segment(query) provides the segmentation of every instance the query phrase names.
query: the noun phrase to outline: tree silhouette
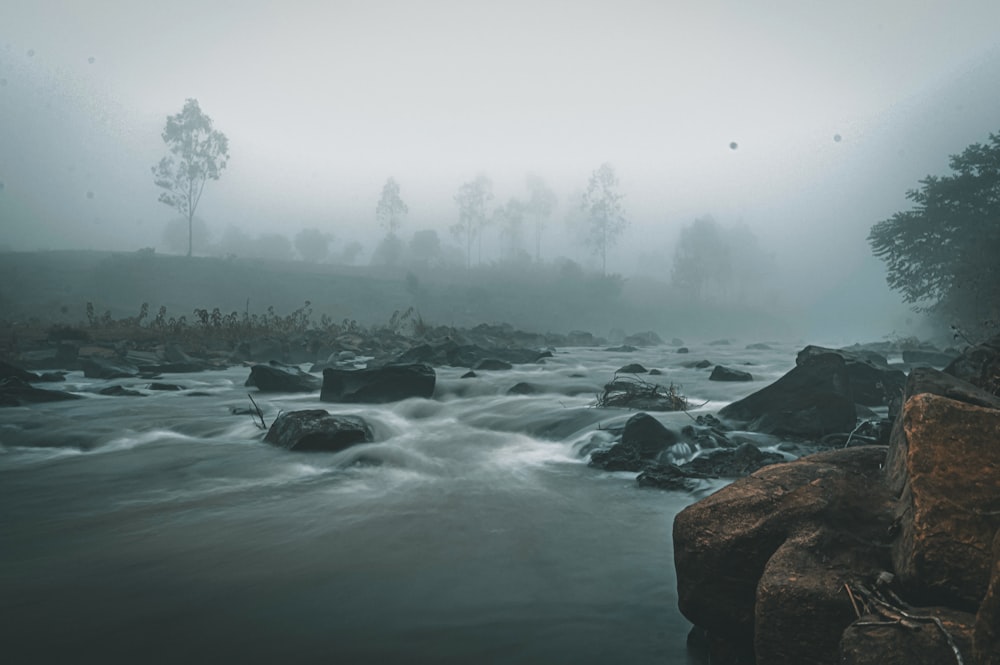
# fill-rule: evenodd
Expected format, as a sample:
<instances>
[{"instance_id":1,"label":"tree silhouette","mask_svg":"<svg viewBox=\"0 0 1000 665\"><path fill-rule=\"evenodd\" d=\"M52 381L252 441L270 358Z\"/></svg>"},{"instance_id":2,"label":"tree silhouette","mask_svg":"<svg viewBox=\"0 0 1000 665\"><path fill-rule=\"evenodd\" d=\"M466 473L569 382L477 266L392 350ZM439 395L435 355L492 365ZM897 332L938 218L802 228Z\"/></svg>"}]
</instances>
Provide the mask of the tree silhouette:
<instances>
[{"instance_id":1,"label":"tree silhouette","mask_svg":"<svg viewBox=\"0 0 1000 665\"><path fill-rule=\"evenodd\" d=\"M607 249L616 243L618 238L624 231L628 223L622 203L624 196L618 190L619 182L614 167L609 163L605 163L592 173L588 186L582 197L581 206L587 218L589 232L585 240L593 253L601 257L602 267L602 274L606 274Z\"/></svg>"}]
</instances>

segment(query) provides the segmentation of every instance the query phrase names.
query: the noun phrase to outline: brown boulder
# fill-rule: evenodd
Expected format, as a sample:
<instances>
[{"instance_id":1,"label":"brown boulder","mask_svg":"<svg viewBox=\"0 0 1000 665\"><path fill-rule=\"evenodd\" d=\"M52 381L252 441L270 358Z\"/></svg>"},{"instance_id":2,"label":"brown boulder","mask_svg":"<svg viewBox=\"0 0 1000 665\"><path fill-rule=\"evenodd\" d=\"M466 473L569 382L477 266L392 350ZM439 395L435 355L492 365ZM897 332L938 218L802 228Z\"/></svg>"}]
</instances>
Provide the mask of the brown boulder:
<instances>
[{"instance_id":1,"label":"brown boulder","mask_svg":"<svg viewBox=\"0 0 1000 665\"><path fill-rule=\"evenodd\" d=\"M974 637L974 648L975 662L981 665L1000 665L1000 530L993 539L992 552L993 561L989 585L984 599L976 617Z\"/></svg>"},{"instance_id":2,"label":"brown boulder","mask_svg":"<svg viewBox=\"0 0 1000 665\"><path fill-rule=\"evenodd\" d=\"M908 609L907 613L916 616L937 618L941 623L940 628L935 622L910 620L905 623L888 621L884 617L876 615L864 615L844 631L840 646L840 665L939 665L959 662L942 628L946 631L964 658L971 653L972 624L973 616L957 610L941 607Z\"/></svg>"},{"instance_id":3,"label":"brown boulder","mask_svg":"<svg viewBox=\"0 0 1000 665\"><path fill-rule=\"evenodd\" d=\"M930 393L919 393L907 400L894 428L887 463L888 486L899 498L896 514L900 530L892 550L894 568L906 590L924 603L949 605L975 611L986 592L992 561L990 547L1000 522L1000 410L965 403Z\"/></svg>"},{"instance_id":4,"label":"brown boulder","mask_svg":"<svg viewBox=\"0 0 1000 665\"><path fill-rule=\"evenodd\" d=\"M789 463L766 467L730 485L678 513L673 526L674 552L680 610L692 623L707 630L712 642L724 644L743 661L754 662L755 626L762 623L769 639L785 642L812 619L794 603L782 602L782 598L797 594L780 581L802 560L810 561L801 574L803 589L827 589L839 579L833 571L841 555L863 543L862 551L875 551L891 520L890 498L880 480L886 448L877 446L864 446L815 454ZM837 638L852 618L851 614L822 629L824 648L834 647L821 660L801 662L835 662ZM775 657L758 663L796 662L780 660L782 647L756 640L757 650ZM816 594L815 607L836 606L832 613L840 616L843 601L828 602ZM869 562L879 557L865 555Z\"/></svg>"}]
</instances>

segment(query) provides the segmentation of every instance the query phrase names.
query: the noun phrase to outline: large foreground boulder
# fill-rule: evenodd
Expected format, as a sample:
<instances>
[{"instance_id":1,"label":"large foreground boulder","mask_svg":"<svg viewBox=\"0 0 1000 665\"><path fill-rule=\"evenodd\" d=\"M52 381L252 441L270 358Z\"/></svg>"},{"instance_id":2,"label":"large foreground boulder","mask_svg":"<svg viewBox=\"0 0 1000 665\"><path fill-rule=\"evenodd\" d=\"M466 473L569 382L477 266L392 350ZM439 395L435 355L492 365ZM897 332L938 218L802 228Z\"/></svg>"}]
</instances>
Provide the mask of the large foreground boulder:
<instances>
[{"instance_id":1,"label":"large foreground boulder","mask_svg":"<svg viewBox=\"0 0 1000 665\"><path fill-rule=\"evenodd\" d=\"M988 406L992 396L946 374L928 368L913 371L907 390L908 398L894 427L887 465L887 484L900 499L896 512L901 529L892 549L894 568L904 586L914 596L929 604L945 604L974 612L985 595L994 562L990 548L1000 524L1000 409ZM964 395L972 398L973 404L958 399Z\"/></svg>"},{"instance_id":2,"label":"large foreground boulder","mask_svg":"<svg viewBox=\"0 0 1000 665\"><path fill-rule=\"evenodd\" d=\"M789 463L768 466L681 511L674 520L673 535L680 611L695 625L707 630L716 662L770 663L836 663L840 635L855 616L842 586L853 575L872 575L889 565L885 538L892 519L890 494L880 480L886 447L864 446L815 454Z\"/></svg>"},{"instance_id":3,"label":"large foreground boulder","mask_svg":"<svg viewBox=\"0 0 1000 665\"><path fill-rule=\"evenodd\" d=\"M248 387L257 387L260 392L312 392L320 388L321 383L319 378L303 371L297 367L282 364L276 361L271 361L267 364L257 364L252 367L250 375L244 385Z\"/></svg>"},{"instance_id":4,"label":"large foreground boulder","mask_svg":"<svg viewBox=\"0 0 1000 665\"><path fill-rule=\"evenodd\" d=\"M320 397L321 401L345 403L387 403L415 397L429 398L433 396L436 380L436 376L432 366L422 363L393 364L380 367L355 370L347 370L328 368L323 371L323 383Z\"/></svg>"},{"instance_id":5,"label":"large foreground boulder","mask_svg":"<svg viewBox=\"0 0 1000 665\"><path fill-rule=\"evenodd\" d=\"M269 429L264 440L274 445L298 452L336 452L357 444L373 441L372 430L361 417L345 415L334 416L322 409L285 412L279 415Z\"/></svg>"},{"instance_id":6,"label":"large foreground boulder","mask_svg":"<svg viewBox=\"0 0 1000 665\"><path fill-rule=\"evenodd\" d=\"M781 435L810 438L818 438L828 434L851 431L857 422L854 400L846 364L842 356L835 353L822 353L807 357L799 364L772 384L720 410L719 415L725 418L746 423L749 430Z\"/></svg>"}]
</instances>

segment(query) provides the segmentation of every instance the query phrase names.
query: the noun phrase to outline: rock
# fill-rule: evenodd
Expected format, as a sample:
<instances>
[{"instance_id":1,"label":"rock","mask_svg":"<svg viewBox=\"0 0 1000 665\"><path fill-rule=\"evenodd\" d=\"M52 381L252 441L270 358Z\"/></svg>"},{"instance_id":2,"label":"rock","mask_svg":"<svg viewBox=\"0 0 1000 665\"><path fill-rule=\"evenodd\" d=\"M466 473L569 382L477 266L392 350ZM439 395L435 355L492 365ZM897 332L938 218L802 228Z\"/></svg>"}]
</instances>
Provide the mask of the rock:
<instances>
[{"instance_id":1,"label":"rock","mask_svg":"<svg viewBox=\"0 0 1000 665\"><path fill-rule=\"evenodd\" d=\"M305 372L297 367L285 365L273 360L266 364L257 364L252 367L250 375L244 385L248 387L255 387L262 392L311 392L317 390L321 384L319 378Z\"/></svg>"},{"instance_id":2,"label":"rock","mask_svg":"<svg viewBox=\"0 0 1000 665\"><path fill-rule=\"evenodd\" d=\"M677 348L675 352L679 354L687 354L689 353L689 349L684 346L680 346L682 347Z\"/></svg>"},{"instance_id":3,"label":"rock","mask_svg":"<svg viewBox=\"0 0 1000 665\"><path fill-rule=\"evenodd\" d=\"M183 390L183 387L179 385L159 382L153 382L148 385L148 389L154 391L178 391Z\"/></svg>"},{"instance_id":4,"label":"rock","mask_svg":"<svg viewBox=\"0 0 1000 665\"><path fill-rule=\"evenodd\" d=\"M786 462L786 458L781 454L761 451L758 447L746 441L735 448L720 448L709 453L698 456L681 466L683 470L702 474L707 477L720 478L739 478L750 474L767 465Z\"/></svg>"},{"instance_id":5,"label":"rock","mask_svg":"<svg viewBox=\"0 0 1000 665\"><path fill-rule=\"evenodd\" d=\"M0 361L0 380L6 379L11 377L16 378L25 383L37 382L42 379L39 375L25 370L3 361Z\"/></svg>"},{"instance_id":6,"label":"rock","mask_svg":"<svg viewBox=\"0 0 1000 665\"><path fill-rule=\"evenodd\" d=\"M986 342L969 348L945 367L944 372L961 379L995 395L1000 395L1000 334Z\"/></svg>"},{"instance_id":7,"label":"rock","mask_svg":"<svg viewBox=\"0 0 1000 665\"><path fill-rule=\"evenodd\" d=\"M930 393L968 404L987 408L1000 409L1000 397L992 394L975 385L947 373L931 368L922 367L913 369L908 378L905 389L905 397L908 398L921 393Z\"/></svg>"},{"instance_id":8,"label":"rock","mask_svg":"<svg viewBox=\"0 0 1000 665\"><path fill-rule=\"evenodd\" d=\"M825 353L807 359L773 383L741 400L731 403L718 412L722 417L747 423L750 430L774 434L805 437L821 437L827 434L850 431L854 428L856 421L853 397L844 359L836 353Z\"/></svg>"},{"instance_id":9,"label":"rock","mask_svg":"<svg viewBox=\"0 0 1000 665\"><path fill-rule=\"evenodd\" d=\"M1000 665L1000 530L994 537L992 548L992 557L993 561L988 589L979 609L975 620L973 653L977 663L984 665Z\"/></svg>"},{"instance_id":10,"label":"rock","mask_svg":"<svg viewBox=\"0 0 1000 665\"><path fill-rule=\"evenodd\" d=\"M844 631L840 644L840 665L936 665L956 663L955 655L941 630L933 623L910 621L918 629L905 629L898 624L886 624L886 619L877 615L864 615ZM971 652L973 615L945 607L912 608L906 612L921 616L937 617L954 640L961 653L967 657ZM978 660L974 663L988 663L989 661Z\"/></svg>"},{"instance_id":11,"label":"rock","mask_svg":"<svg viewBox=\"0 0 1000 665\"><path fill-rule=\"evenodd\" d=\"M540 392L538 386L527 382L519 382L506 391L508 395L528 395Z\"/></svg>"},{"instance_id":12,"label":"rock","mask_svg":"<svg viewBox=\"0 0 1000 665\"><path fill-rule=\"evenodd\" d=\"M683 362L681 366L686 368L703 369L710 367L712 363L706 359L696 361Z\"/></svg>"},{"instance_id":13,"label":"rock","mask_svg":"<svg viewBox=\"0 0 1000 665\"><path fill-rule=\"evenodd\" d=\"M647 373L648 371L644 366L638 363L632 363L624 366L618 369L615 373L625 373L636 374Z\"/></svg>"},{"instance_id":14,"label":"rock","mask_svg":"<svg viewBox=\"0 0 1000 665\"><path fill-rule=\"evenodd\" d=\"M473 368L474 370L487 371L499 371L510 370L513 368L512 364L505 361L494 358L485 358L478 361Z\"/></svg>"},{"instance_id":15,"label":"rock","mask_svg":"<svg viewBox=\"0 0 1000 665\"><path fill-rule=\"evenodd\" d=\"M589 466L610 471L639 471L657 459L659 455L678 442L679 437L647 413L640 412L629 418L625 425L620 442L608 449L592 453Z\"/></svg>"},{"instance_id":16,"label":"rock","mask_svg":"<svg viewBox=\"0 0 1000 665\"><path fill-rule=\"evenodd\" d=\"M677 337L675 337L671 339L670 344L673 346L677 347L681 347L685 346L685 342L681 339Z\"/></svg>"},{"instance_id":17,"label":"rock","mask_svg":"<svg viewBox=\"0 0 1000 665\"><path fill-rule=\"evenodd\" d=\"M397 401L414 397L431 399L434 391L436 376L432 367L422 363L413 364L391 364L380 367L355 370L326 369L323 373L323 384L319 400L327 402L367 403L383 403Z\"/></svg>"},{"instance_id":18,"label":"rock","mask_svg":"<svg viewBox=\"0 0 1000 665\"><path fill-rule=\"evenodd\" d=\"M892 550L894 568L903 586L921 602L974 610L985 595L992 565L990 546L1000 524L1000 447L997 443L1000 430L1000 410L965 403L930 393L920 393L907 398L892 434L887 467L887 483L899 498L897 513L901 529Z\"/></svg>"},{"instance_id":19,"label":"rock","mask_svg":"<svg viewBox=\"0 0 1000 665\"><path fill-rule=\"evenodd\" d=\"M12 376L0 380L0 406L18 406L26 404L80 399L82 397L73 393L35 388L25 381L17 377Z\"/></svg>"},{"instance_id":20,"label":"rock","mask_svg":"<svg viewBox=\"0 0 1000 665\"><path fill-rule=\"evenodd\" d=\"M194 361L182 348L180 345L174 342L169 342L164 346L163 357L168 363L193 363Z\"/></svg>"},{"instance_id":21,"label":"rock","mask_svg":"<svg viewBox=\"0 0 1000 665\"><path fill-rule=\"evenodd\" d=\"M673 464L661 464L644 469L637 477L637 482L641 486L673 491L682 491L691 492L696 490L700 485L699 478L691 475L681 468Z\"/></svg>"},{"instance_id":22,"label":"rock","mask_svg":"<svg viewBox=\"0 0 1000 665\"><path fill-rule=\"evenodd\" d=\"M796 364L801 365L827 354L835 354L844 359L851 387L851 393L855 402L868 406L884 406L900 396L906 381L906 375L901 370L889 368L885 358L873 352L860 350L854 351L828 349L809 344L797 354Z\"/></svg>"},{"instance_id":23,"label":"rock","mask_svg":"<svg viewBox=\"0 0 1000 665\"><path fill-rule=\"evenodd\" d=\"M578 331L572 331L567 334L566 345L569 346L595 346L596 343L593 334L589 332L576 330Z\"/></svg>"},{"instance_id":24,"label":"rock","mask_svg":"<svg viewBox=\"0 0 1000 665\"><path fill-rule=\"evenodd\" d=\"M604 349L609 352L618 352L629 353L637 351L638 349L637 347L629 345L620 345L622 346L612 347Z\"/></svg>"},{"instance_id":25,"label":"rock","mask_svg":"<svg viewBox=\"0 0 1000 665\"><path fill-rule=\"evenodd\" d=\"M740 370L734 369L719 365L716 365L709 377L709 380L718 381L743 382L752 381L753 377L750 373Z\"/></svg>"},{"instance_id":26,"label":"rock","mask_svg":"<svg viewBox=\"0 0 1000 665\"><path fill-rule=\"evenodd\" d=\"M645 331L647 332L638 333L627 336L623 339L623 344L638 347L645 347L663 345L663 340L653 331Z\"/></svg>"},{"instance_id":27,"label":"rock","mask_svg":"<svg viewBox=\"0 0 1000 665\"><path fill-rule=\"evenodd\" d=\"M144 396L144 394L135 390L127 389L120 385L113 385L104 388L98 391L98 394L106 396Z\"/></svg>"},{"instance_id":28,"label":"rock","mask_svg":"<svg viewBox=\"0 0 1000 665\"><path fill-rule=\"evenodd\" d=\"M121 360L100 356L90 356L79 360L83 369L85 377L101 379L132 378L139 375L139 368L132 364Z\"/></svg>"},{"instance_id":29,"label":"rock","mask_svg":"<svg viewBox=\"0 0 1000 665\"><path fill-rule=\"evenodd\" d=\"M475 378L478 376L477 375L474 371L470 370L469 371L463 374L460 378L464 379L471 378Z\"/></svg>"},{"instance_id":30,"label":"rock","mask_svg":"<svg viewBox=\"0 0 1000 665\"><path fill-rule=\"evenodd\" d=\"M944 352L933 349L904 349L901 354L903 362L909 365L925 365L940 368L945 367L955 360L958 354L953 352Z\"/></svg>"},{"instance_id":31,"label":"rock","mask_svg":"<svg viewBox=\"0 0 1000 665\"><path fill-rule=\"evenodd\" d=\"M652 368L654 369L650 369L648 373L652 376L656 376L663 375L663 373L660 369Z\"/></svg>"},{"instance_id":32,"label":"rock","mask_svg":"<svg viewBox=\"0 0 1000 665\"><path fill-rule=\"evenodd\" d=\"M297 452L336 452L357 444L373 441L373 436L370 428L362 418L355 416L335 416L322 409L282 412L272 424L264 439L268 443Z\"/></svg>"},{"instance_id":33,"label":"rock","mask_svg":"<svg viewBox=\"0 0 1000 665\"><path fill-rule=\"evenodd\" d=\"M835 663L839 636L854 617L845 593L836 586L840 576L874 574L888 565L884 538L891 521L892 496L880 481L886 448L869 446L814 454L788 463L767 466L682 510L674 519L673 534L679 606L685 617L708 631L713 642L753 664L755 651L776 655L791 649L808 658L783 660L778 657L756 660L761 665L784 663ZM824 654L799 638L800 633L833 650ZM757 639L756 626L769 639ZM808 607L822 613L813 618ZM801 584L799 591L788 585Z\"/></svg>"}]
</instances>

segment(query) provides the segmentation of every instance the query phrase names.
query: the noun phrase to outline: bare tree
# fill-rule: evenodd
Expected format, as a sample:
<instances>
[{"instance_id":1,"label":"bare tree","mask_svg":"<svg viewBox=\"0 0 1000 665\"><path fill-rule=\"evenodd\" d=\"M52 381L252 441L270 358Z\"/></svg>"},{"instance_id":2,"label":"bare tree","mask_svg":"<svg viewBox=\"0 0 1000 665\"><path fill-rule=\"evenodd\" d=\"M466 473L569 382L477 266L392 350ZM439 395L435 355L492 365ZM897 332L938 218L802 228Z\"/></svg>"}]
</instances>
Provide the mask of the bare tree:
<instances>
[{"instance_id":1,"label":"bare tree","mask_svg":"<svg viewBox=\"0 0 1000 665\"><path fill-rule=\"evenodd\" d=\"M452 233L466 242L466 264L467 268L471 267L471 255L473 240L478 238L478 257L480 264L482 259L481 248L482 232L489 220L487 213L487 206L493 199L492 182L486 175L480 175L476 179L462 184L454 199L459 208L459 222L450 228Z\"/></svg>"},{"instance_id":2,"label":"bare tree","mask_svg":"<svg viewBox=\"0 0 1000 665\"><path fill-rule=\"evenodd\" d=\"M607 251L624 231L628 223L622 202L624 196L618 191L619 181L613 166L609 163L605 163L592 173L588 186L581 199L581 207L587 216L589 231L586 241L593 253L601 257L602 265L602 274L606 274Z\"/></svg>"}]
</instances>

